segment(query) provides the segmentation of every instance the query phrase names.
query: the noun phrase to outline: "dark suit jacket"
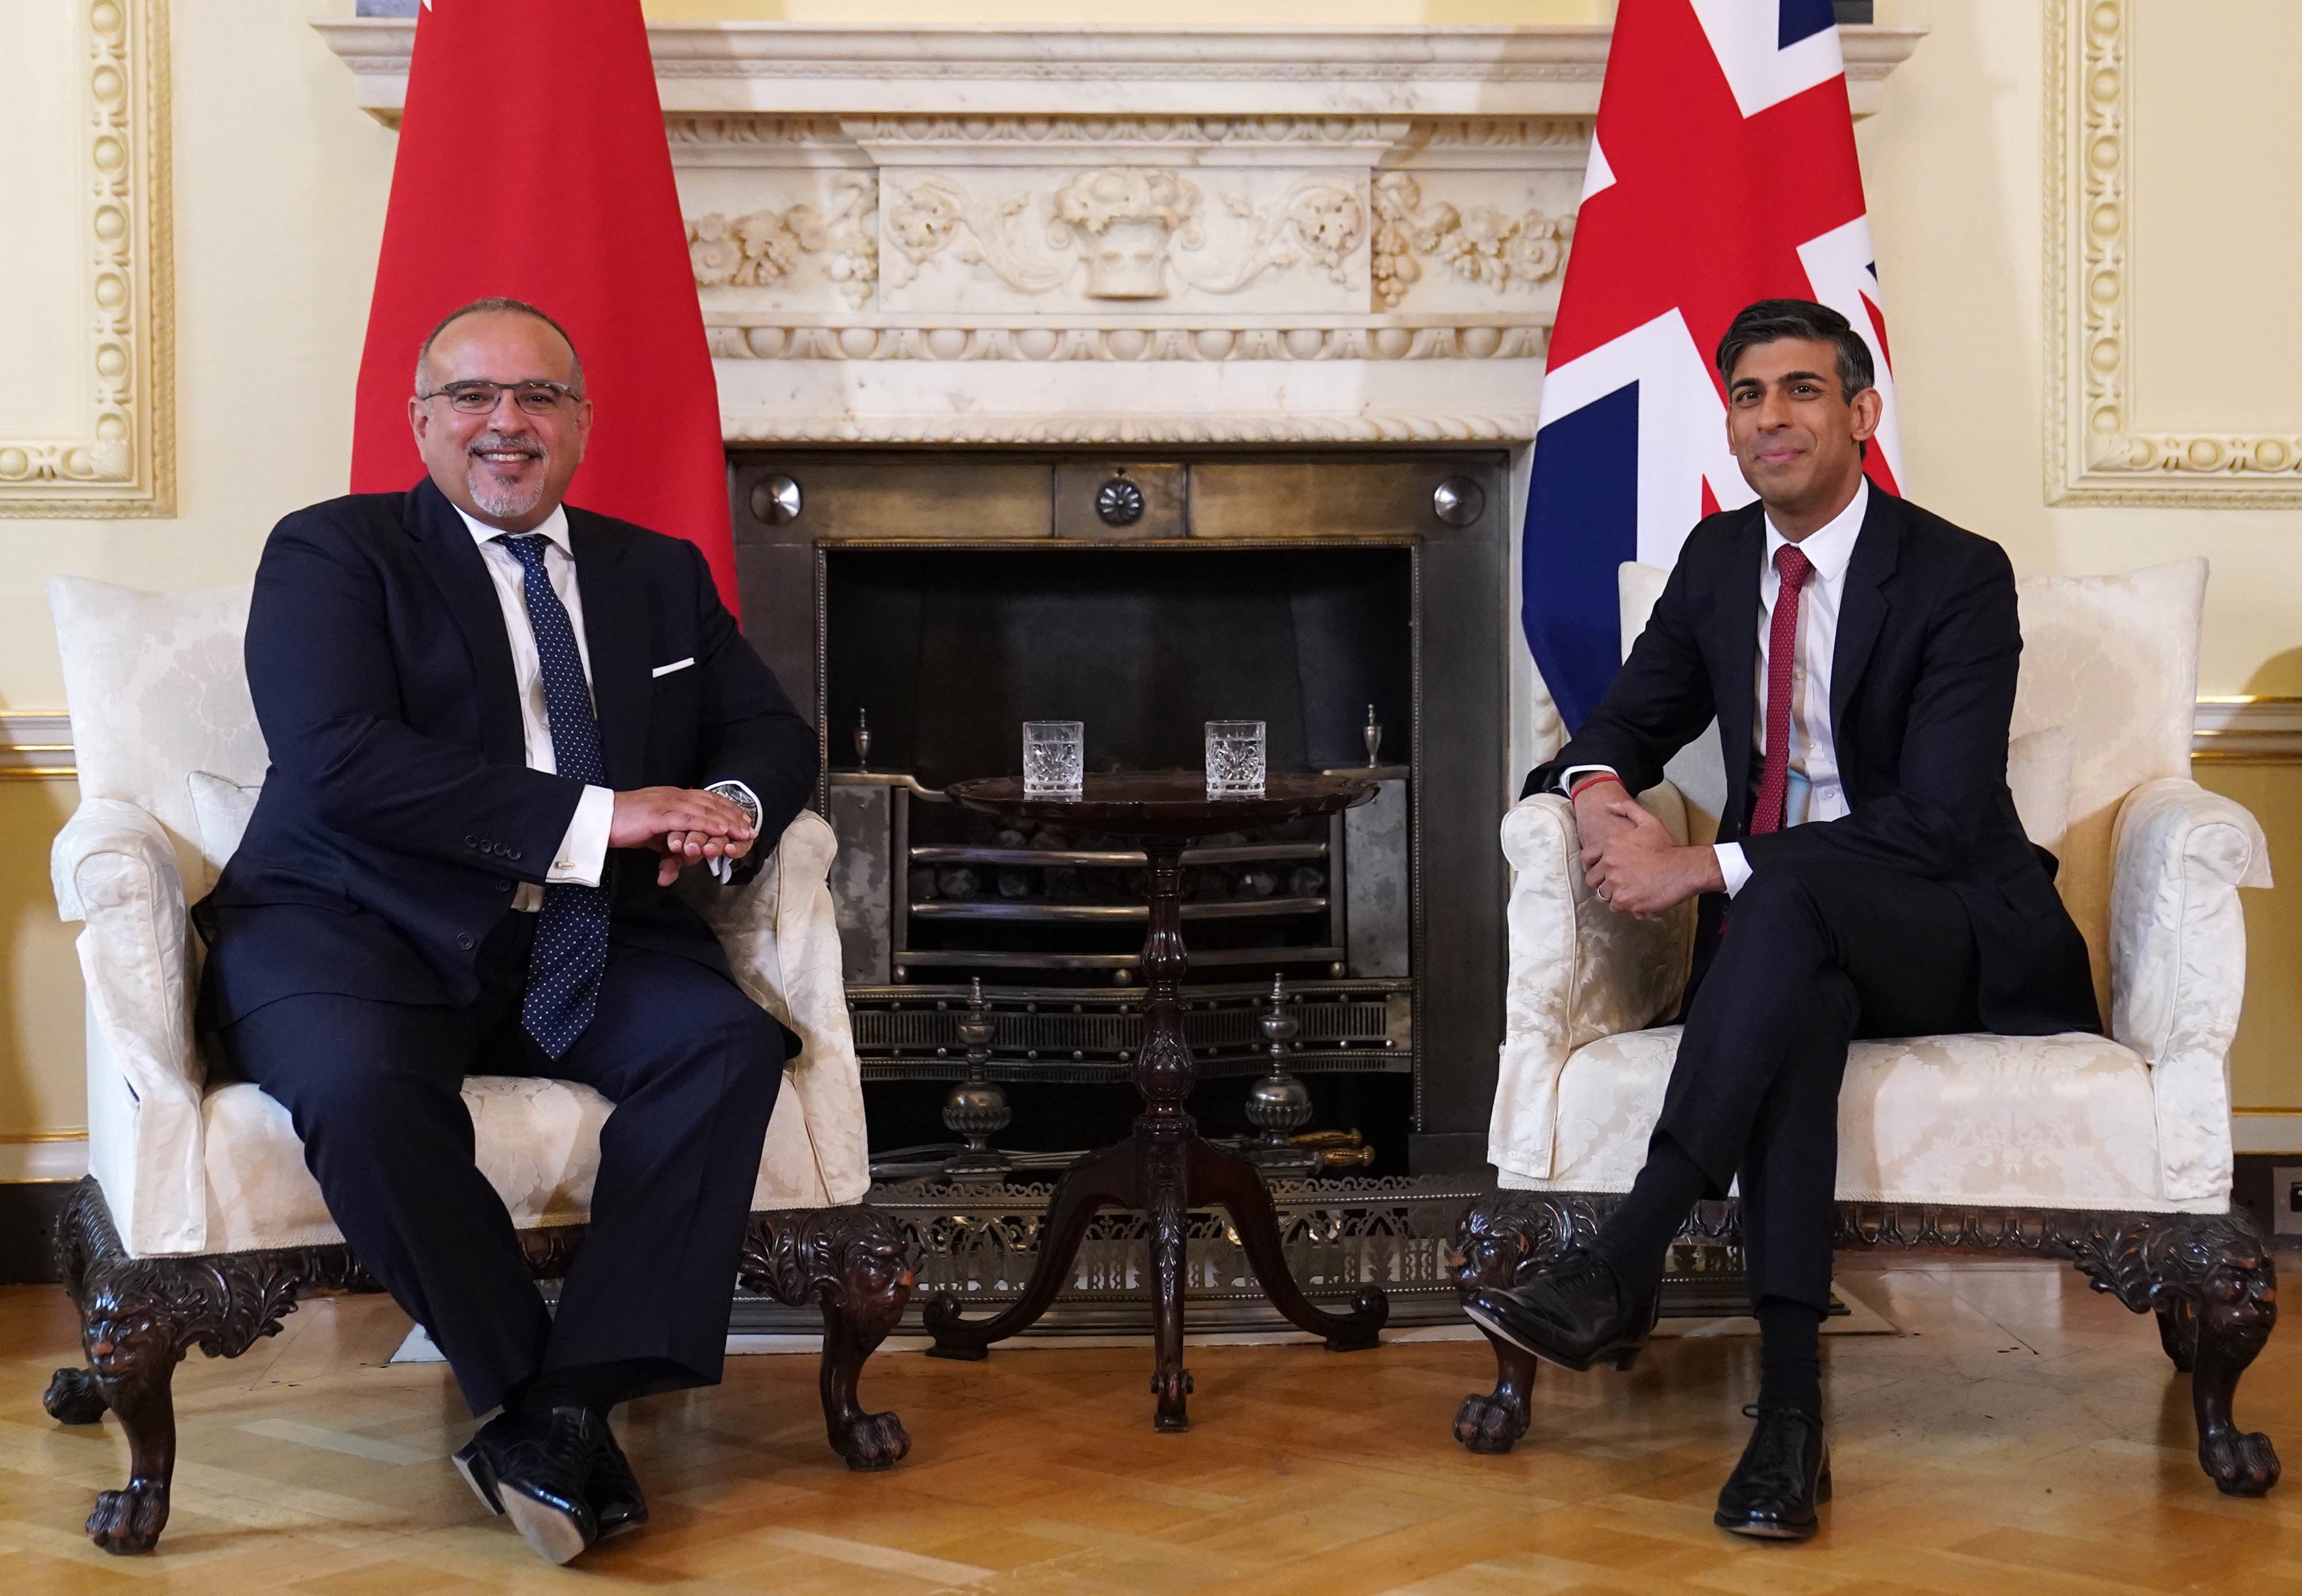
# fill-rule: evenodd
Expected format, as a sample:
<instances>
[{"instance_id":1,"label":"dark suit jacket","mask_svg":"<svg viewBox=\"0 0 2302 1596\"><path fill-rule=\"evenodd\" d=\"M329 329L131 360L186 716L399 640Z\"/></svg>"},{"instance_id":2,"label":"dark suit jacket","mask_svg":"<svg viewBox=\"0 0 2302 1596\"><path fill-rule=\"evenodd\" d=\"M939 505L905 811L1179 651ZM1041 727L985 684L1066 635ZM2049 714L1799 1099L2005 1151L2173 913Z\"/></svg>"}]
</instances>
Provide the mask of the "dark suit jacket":
<instances>
[{"instance_id":1,"label":"dark suit jacket","mask_svg":"<svg viewBox=\"0 0 2302 1596\"><path fill-rule=\"evenodd\" d=\"M427 479L406 494L346 496L288 516L270 534L257 570L245 645L247 674L273 764L240 846L194 918L211 946L201 1001L203 1031L285 995L327 992L402 1003L464 1005L478 995L475 953L524 882L542 884L581 795L582 783L529 769L506 622L483 557L455 508ZM718 600L702 555L690 543L568 506L607 785L618 789L742 780L760 800L762 853L811 798L819 769L817 739ZM612 894L611 937L727 970L720 945L699 915L654 882L654 854L610 850L602 883ZM693 666L656 677L653 668L693 657Z\"/></svg>"},{"instance_id":2,"label":"dark suit jacket","mask_svg":"<svg viewBox=\"0 0 2302 1596\"><path fill-rule=\"evenodd\" d=\"M1760 763L1753 750L1759 592L1766 532L1760 505L1707 517L1691 533L1653 612L1611 688L1558 757L1529 776L1526 792L1546 790L1570 766L1608 764L1637 793L1662 780L1664 763L1717 717L1730 791L1718 840L1741 843L1754 873L1789 862L1825 868L1833 860L1864 861L1950 885L1965 903L1979 945L1982 1020L2007 1035L2100 1029L2083 943L2052 885L2053 857L2027 841L2004 777L2021 647L2014 576L2003 549L1874 486L1845 579L1830 680L1832 735L1851 814L1758 836L1746 835ZM1697 976L1726 901L1716 894L1703 904Z\"/></svg>"}]
</instances>

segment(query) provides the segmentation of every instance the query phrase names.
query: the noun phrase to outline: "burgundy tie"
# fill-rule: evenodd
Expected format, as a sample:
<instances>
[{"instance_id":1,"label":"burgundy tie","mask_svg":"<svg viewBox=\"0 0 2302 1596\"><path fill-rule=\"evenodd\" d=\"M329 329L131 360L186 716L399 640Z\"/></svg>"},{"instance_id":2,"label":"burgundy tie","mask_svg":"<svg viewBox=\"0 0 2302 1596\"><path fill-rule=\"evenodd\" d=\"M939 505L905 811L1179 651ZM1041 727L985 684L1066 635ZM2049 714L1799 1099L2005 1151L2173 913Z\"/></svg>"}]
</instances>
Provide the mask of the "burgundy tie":
<instances>
[{"instance_id":1,"label":"burgundy tie","mask_svg":"<svg viewBox=\"0 0 2302 1596\"><path fill-rule=\"evenodd\" d=\"M1788 777L1791 709L1801 591L1814 567L1795 545L1785 544L1773 556L1781 585L1771 616L1765 711L1764 765L1749 834L1755 836L1775 832L1784 826Z\"/></svg>"}]
</instances>

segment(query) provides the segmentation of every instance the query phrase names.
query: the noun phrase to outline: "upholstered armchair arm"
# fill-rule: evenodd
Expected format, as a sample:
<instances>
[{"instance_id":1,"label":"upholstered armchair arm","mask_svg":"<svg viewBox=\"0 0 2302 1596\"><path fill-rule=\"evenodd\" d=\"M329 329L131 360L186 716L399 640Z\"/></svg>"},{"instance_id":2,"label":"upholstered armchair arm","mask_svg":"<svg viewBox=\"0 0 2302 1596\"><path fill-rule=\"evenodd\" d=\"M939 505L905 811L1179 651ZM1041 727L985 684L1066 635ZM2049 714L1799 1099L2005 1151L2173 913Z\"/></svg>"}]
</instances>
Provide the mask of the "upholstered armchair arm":
<instances>
[{"instance_id":1,"label":"upholstered armchair arm","mask_svg":"<svg viewBox=\"0 0 2302 1596\"><path fill-rule=\"evenodd\" d=\"M837 846L829 825L812 811L802 811L786 829L773 853L747 885L718 887L699 869L685 872L687 900L703 912L721 938L738 981L751 996L801 1037L801 1050L788 1064L786 1087L799 1095L812 1158L827 1204L860 1201L870 1185L869 1154L860 1075L844 997L842 953L827 878ZM771 1135L769 1157L778 1150Z\"/></svg>"},{"instance_id":2,"label":"upholstered armchair arm","mask_svg":"<svg viewBox=\"0 0 2302 1596\"><path fill-rule=\"evenodd\" d=\"M2245 924L2237 888L2272 886L2265 838L2257 820L2240 805L2188 779L2163 778L2141 785L2122 802L2113 833L2111 900L2111 1033L2150 1063L2166 1196L2184 1202L2227 1197L2232 1163L2226 1062L2243 1001L2246 967Z\"/></svg>"},{"instance_id":3,"label":"upholstered armchair arm","mask_svg":"<svg viewBox=\"0 0 2302 1596\"><path fill-rule=\"evenodd\" d=\"M88 1004L88 1078L91 1165L127 1245L136 1253L199 1251L205 1241L206 1194L200 1101L204 1074L192 1043L186 895L173 844L157 820L134 804L101 798L84 801L55 840L51 856L52 884L63 919L86 922L77 945Z\"/></svg>"},{"instance_id":4,"label":"upholstered armchair arm","mask_svg":"<svg viewBox=\"0 0 2302 1596\"><path fill-rule=\"evenodd\" d=\"M1520 801L1504 818L1500 841L1514 875L1507 911L1508 963L1506 1023L1496 1105L1491 1122L1490 1160L1507 1173L1542 1180L1551 1175L1557 1085L1569 1054L1600 1037L1646 1027L1670 1013L1684 989L1695 913L1692 903L1645 920L1615 912L1597 898L1584 881L1574 812L1566 799L1555 794L1541 794ZM1677 789L1666 782L1640 797L1683 844L1687 837L1686 807Z\"/></svg>"}]
</instances>

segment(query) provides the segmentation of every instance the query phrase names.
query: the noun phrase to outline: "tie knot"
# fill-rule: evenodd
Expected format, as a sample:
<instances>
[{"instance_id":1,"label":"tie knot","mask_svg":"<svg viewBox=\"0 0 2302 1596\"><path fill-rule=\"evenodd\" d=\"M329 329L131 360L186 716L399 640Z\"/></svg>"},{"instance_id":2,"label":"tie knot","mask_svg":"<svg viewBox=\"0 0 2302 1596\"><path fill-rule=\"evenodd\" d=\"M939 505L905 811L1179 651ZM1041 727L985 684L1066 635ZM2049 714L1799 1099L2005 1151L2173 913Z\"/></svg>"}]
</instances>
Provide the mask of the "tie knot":
<instances>
[{"instance_id":1,"label":"tie knot","mask_svg":"<svg viewBox=\"0 0 2302 1596\"><path fill-rule=\"evenodd\" d=\"M505 534L498 539L524 566L531 569L542 569L543 562L544 549L549 540L542 533Z\"/></svg>"},{"instance_id":2,"label":"tie knot","mask_svg":"<svg viewBox=\"0 0 2302 1596\"><path fill-rule=\"evenodd\" d=\"M1785 585L1794 588L1802 586L1814 568L1812 562L1794 545L1786 543L1774 554L1774 564L1780 578Z\"/></svg>"}]
</instances>

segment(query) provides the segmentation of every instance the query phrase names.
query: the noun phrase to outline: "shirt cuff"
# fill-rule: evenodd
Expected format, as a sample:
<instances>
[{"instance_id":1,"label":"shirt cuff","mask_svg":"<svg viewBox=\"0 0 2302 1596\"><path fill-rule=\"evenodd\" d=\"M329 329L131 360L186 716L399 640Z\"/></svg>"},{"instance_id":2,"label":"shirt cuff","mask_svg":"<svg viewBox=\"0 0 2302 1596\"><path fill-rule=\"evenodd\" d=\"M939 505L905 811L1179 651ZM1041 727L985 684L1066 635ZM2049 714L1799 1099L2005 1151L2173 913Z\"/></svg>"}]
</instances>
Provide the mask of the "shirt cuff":
<instances>
[{"instance_id":1,"label":"shirt cuff","mask_svg":"<svg viewBox=\"0 0 2302 1596\"><path fill-rule=\"evenodd\" d=\"M552 884L574 884L595 887L601 884L612 826L614 792L598 785L586 785L545 880Z\"/></svg>"},{"instance_id":2,"label":"shirt cuff","mask_svg":"<svg viewBox=\"0 0 2302 1596\"><path fill-rule=\"evenodd\" d=\"M1713 844L1715 855L1724 881L1724 888L1730 898L1737 895L1753 873L1742 844L1738 843Z\"/></svg>"},{"instance_id":3,"label":"shirt cuff","mask_svg":"<svg viewBox=\"0 0 2302 1596\"><path fill-rule=\"evenodd\" d=\"M762 815L762 807L747 784L731 779L712 784L707 790L731 800L747 810L756 825ZM737 861L722 857L707 861L713 877L723 886L730 883ZM755 852L760 848L762 839L755 836L752 846Z\"/></svg>"},{"instance_id":4,"label":"shirt cuff","mask_svg":"<svg viewBox=\"0 0 2302 1596\"><path fill-rule=\"evenodd\" d=\"M1618 774L1612 767L1599 764L1570 766L1558 777L1555 790L1563 795L1568 794L1576 781L1587 775L1602 774L1620 779Z\"/></svg>"}]
</instances>

